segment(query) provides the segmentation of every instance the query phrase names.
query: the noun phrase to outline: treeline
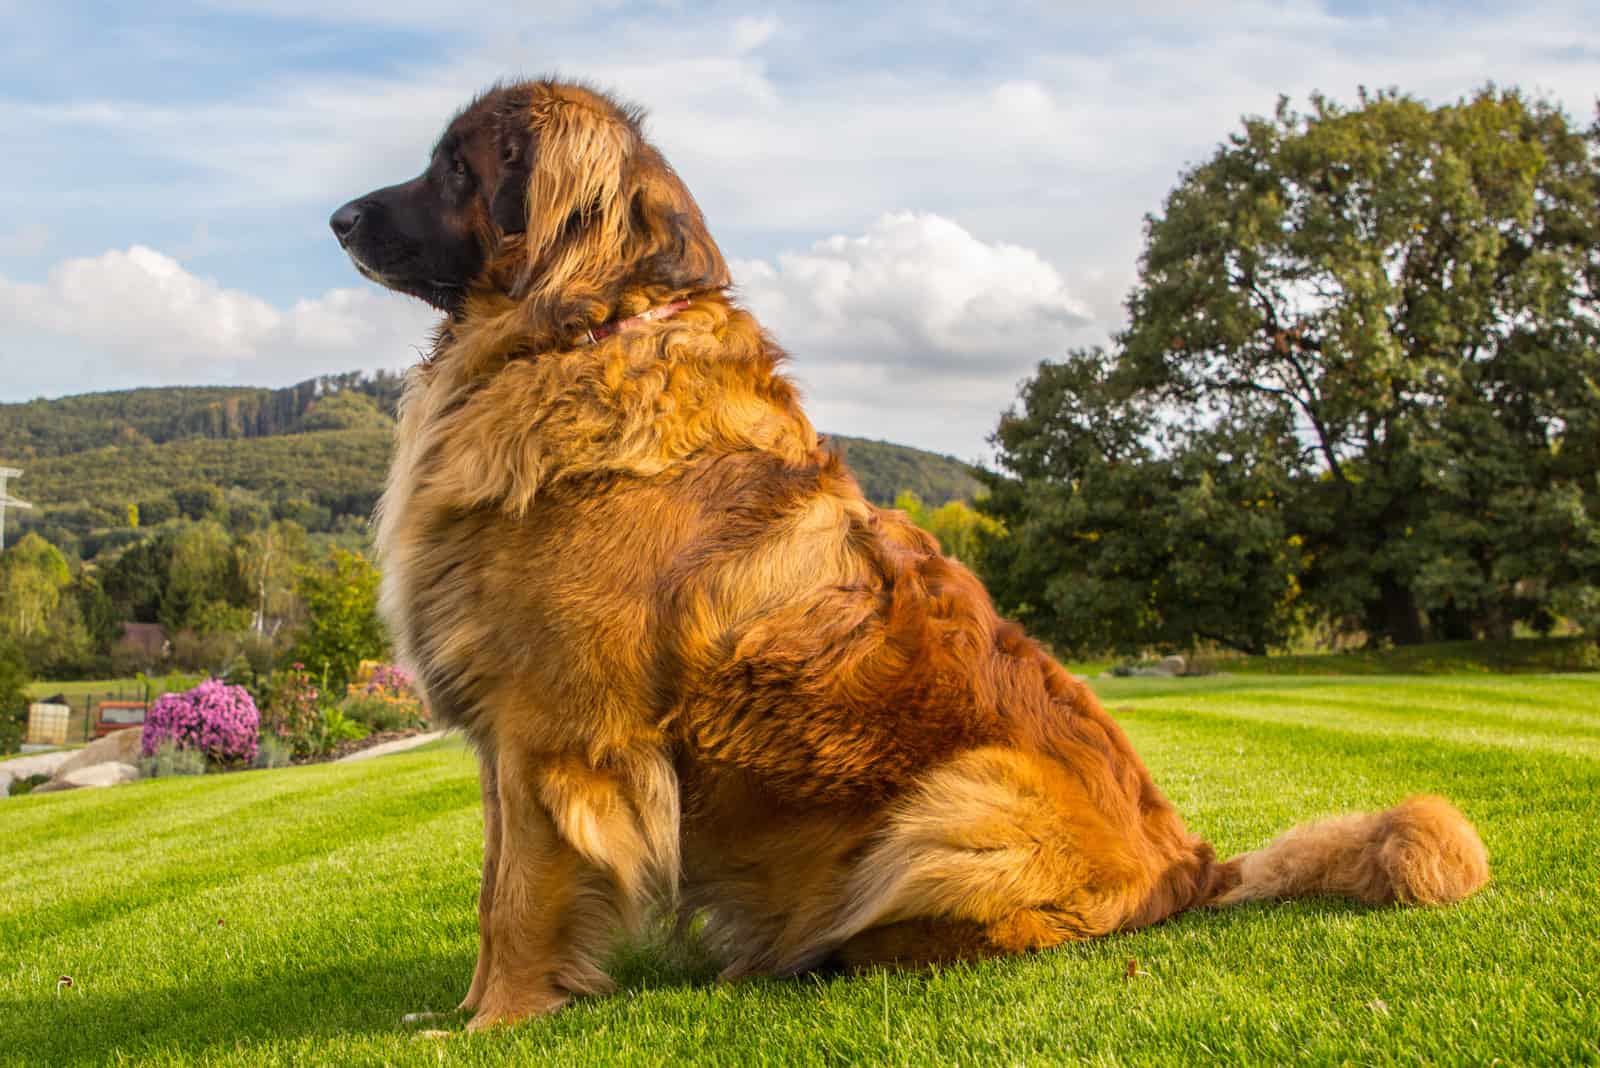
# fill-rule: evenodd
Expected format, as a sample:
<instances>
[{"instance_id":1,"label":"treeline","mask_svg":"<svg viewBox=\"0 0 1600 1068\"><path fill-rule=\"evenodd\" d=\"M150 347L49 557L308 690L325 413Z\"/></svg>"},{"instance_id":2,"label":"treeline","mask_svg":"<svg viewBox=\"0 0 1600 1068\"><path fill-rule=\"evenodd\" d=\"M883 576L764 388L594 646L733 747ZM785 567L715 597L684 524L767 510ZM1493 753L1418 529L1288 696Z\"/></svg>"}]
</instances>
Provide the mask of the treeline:
<instances>
[{"instance_id":1,"label":"treeline","mask_svg":"<svg viewBox=\"0 0 1600 1068\"><path fill-rule=\"evenodd\" d=\"M20 651L32 676L55 679L120 676L175 668L211 674L269 673L312 620L306 599L307 575L318 561L350 554L365 541L359 533L344 539L311 536L293 520L279 520L235 534L215 518L169 520L134 543L89 563L73 560L35 532L26 535L0 555L0 642ZM159 626L159 639L127 629L126 623Z\"/></svg>"},{"instance_id":2,"label":"treeline","mask_svg":"<svg viewBox=\"0 0 1600 1068\"><path fill-rule=\"evenodd\" d=\"M15 404L0 404L0 456L13 463L110 447L149 445L192 439L237 440L328 429L330 411L316 416L321 400L341 392L367 396L376 411L392 415L400 393L401 376L383 371L373 374L358 372L323 376L280 389L249 387L163 387L96 393Z\"/></svg>"},{"instance_id":3,"label":"treeline","mask_svg":"<svg viewBox=\"0 0 1600 1068\"><path fill-rule=\"evenodd\" d=\"M908 492L936 507L955 501L970 501L983 491L976 469L950 457L876 440L828 434L826 443L841 454L869 500L881 505L890 505L900 494Z\"/></svg>"},{"instance_id":4,"label":"treeline","mask_svg":"<svg viewBox=\"0 0 1600 1068\"><path fill-rule=\"evenodd\" d=\"M364 524L380 494L392 442L390 429L324 431L237 441L199 439L162 444L99 449L33 462L16 490L37 506L32 513L16 513L22 530L35 530L51 542L86 559L141 539L141 531L176 518L216 518L237 534L278 519L291 519L312 532L335 532Z\"/></svg>"}]
</instances>

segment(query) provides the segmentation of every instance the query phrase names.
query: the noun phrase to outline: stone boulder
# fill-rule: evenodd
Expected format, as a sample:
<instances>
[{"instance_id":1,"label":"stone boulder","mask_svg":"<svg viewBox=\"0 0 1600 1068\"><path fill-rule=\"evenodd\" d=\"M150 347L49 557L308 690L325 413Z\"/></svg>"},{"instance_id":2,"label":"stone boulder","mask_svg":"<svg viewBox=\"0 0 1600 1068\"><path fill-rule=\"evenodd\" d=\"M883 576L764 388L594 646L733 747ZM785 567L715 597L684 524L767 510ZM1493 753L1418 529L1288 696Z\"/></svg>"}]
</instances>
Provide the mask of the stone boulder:
<instances>
[{"instance_id":1,"label":"stone boulder","mask_svg":"<svg viewBox=\"0 0 1600 1068\"><path fill-rule=\"evenodd\" d=\"M75 753L65 750L14 758L0 763L0 797L9 796L11 784L17 780L30 778L36 775L54 775Z\"/></svg>"},{"instance_id":2,"label":"stone boulder","mask_svg":"<svg viewBox=\"0 0 1600 1068\"><path fill-rule=\"evenodd\" d=\"M1112 672L1113 676L1120 673L1130 677L1158 677L1165 678L1182 676L1187 673L1187 662L1182 655L1172 655L1153 663L1146 663L1127 669L1119 669Z\"/></svg>"},{"instance_id":3,"label":"stone boulder","mask_svg":"<svg viewBox=\"0 0 1600 1068\"><path fill-rule=\"evenodd\" d=\"M76 770L110 762L136 764L141 754L142 727L134 727L110 733L79 750L55 769L54 777L60 779Z\"/></svg>"},{"instance_id":4,"label":"stone boulder","mask_svg":"<svg viewBox=\"0 0 1600 1068\"><path fill-rule=\"evenodd\" d=\"M58 776L55 781L73 788L105 787L118 785L136 780L138 776L138 768L133 764L115 761L109 761L84 767L80 767Z\"/></svg>"}]
</instances>

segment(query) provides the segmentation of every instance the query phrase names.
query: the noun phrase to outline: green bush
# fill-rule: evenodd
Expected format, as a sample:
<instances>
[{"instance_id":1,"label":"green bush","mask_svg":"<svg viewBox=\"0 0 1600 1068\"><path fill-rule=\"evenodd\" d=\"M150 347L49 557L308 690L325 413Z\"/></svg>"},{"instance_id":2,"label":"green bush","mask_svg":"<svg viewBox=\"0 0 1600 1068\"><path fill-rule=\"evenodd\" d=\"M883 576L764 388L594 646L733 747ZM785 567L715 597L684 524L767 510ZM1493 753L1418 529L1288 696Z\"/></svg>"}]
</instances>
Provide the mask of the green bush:
<instances>
[{"instance_id":1,"label":"green bush","mask_svg":"<svg viewBox=\"0 0 1600 1068\"><path fill-rule=\"evenodd\" d=\"M138 766L141 778L153 778L204 774L208 768L204 753L197 749L180 749L171 739L161 741L153 754L140 758Z\"/></svg>"},{"instance_id":2,"label":"green bush","mask_svg":"<svg viewBox=\"0 0 1600 1068\"><path fill-rule=\"evenodd\" d=\"M362 724L374 731L408 730L425 726L426 722L421 703L413 698L399 698L391 696L357 693L346 697L339 707L339 711L346 717Z\"/></svg>"},{"instance_id":3,"label":"green bush","mask_svg":"<svg viewBox=\"0 0 1600 1068\"><path fill-rule=\"evenodd\" d=\"M13 780L9 787L8 796L15 797L29 793L36 787L42 785L50 780L50 776L46 774L36 774Z\"/></svg>"},{"instance_id":4,"label":"green bush","mask_svg":"<svg viewBox=\"0 0 1600 1068\"><path fill-rule=\"evenodd\" d=\"M334 548L322 564L299 570L298 594L308 616L300 633L294 654L297 660L320 673L327 692L340 694L356 677L361 661L382 658L387 652L387 639L377 613L379 572L362 554Z\"/></svg>"},{"instance_id":5,"label":"green bush","mask_svg":"<svg viewBox=\"0 0 1600 1068\"><path fill-rule=\"evenodd\" d=\"M251 766L257 769L266 769L286 767L292 763L293 749L288 743L274 734L263 732L260 736L256 755Z\"/></svg>"},{"instance_id":6,"label":"green bush","mask_svg":"<svg viewBox=\"0 0 1600 1068\"><path fill-rule=\"evenodd\" d=\"M343 741L362 739L372 732L363 724L344 715L339 708L331 708L325 711L322 723L320 752L326 753Z\"/></svg>"}]
</instances>

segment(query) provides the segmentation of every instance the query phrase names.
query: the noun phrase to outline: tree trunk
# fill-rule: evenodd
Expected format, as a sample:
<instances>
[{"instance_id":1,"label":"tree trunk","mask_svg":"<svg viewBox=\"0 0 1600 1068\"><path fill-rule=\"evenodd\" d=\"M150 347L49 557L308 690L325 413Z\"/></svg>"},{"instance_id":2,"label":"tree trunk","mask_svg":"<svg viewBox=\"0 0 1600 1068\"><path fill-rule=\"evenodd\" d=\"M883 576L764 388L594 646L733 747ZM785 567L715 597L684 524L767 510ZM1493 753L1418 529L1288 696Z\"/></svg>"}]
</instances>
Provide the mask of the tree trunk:
<instances>
[{"instance_id":1,"label":"tree trunk","mask_svg":"<svg viewBox=\"0 0 1600 1068\"><path fill-rule=\"evenodd\" d=\"M1513 633L1510 615L1502 604L1496 601L1488 605L1478 621L1482 638L1491 641L1509 641Z\"/></svg>"},{"instance_id":2,"label":"tree trunk","mask_svg":"<svg viewBox=\"0 0 1600 1068\"><path fill-rule=\"evenodd\" d=\"M1422 643L1425 639L1421 614L1412 591L1403 585L1390 573L1379 578L1379 598L1367 606L1369 645L1386 638L1396 645L1413 645Z\"/></svg>"},{"instance_id":3,"label":"tree trunk","mask_svg":"<svg viewBox=\"0 0 1600 1068\"><path fill-rule=\"evenodd\" d=\"M1473 617L1466 611L1453 603L1449 607L1436 613L1430 613L1430 622L1434 640L1455 641L1469 641L1477 637Z\"/></svg>"}]
</instances>

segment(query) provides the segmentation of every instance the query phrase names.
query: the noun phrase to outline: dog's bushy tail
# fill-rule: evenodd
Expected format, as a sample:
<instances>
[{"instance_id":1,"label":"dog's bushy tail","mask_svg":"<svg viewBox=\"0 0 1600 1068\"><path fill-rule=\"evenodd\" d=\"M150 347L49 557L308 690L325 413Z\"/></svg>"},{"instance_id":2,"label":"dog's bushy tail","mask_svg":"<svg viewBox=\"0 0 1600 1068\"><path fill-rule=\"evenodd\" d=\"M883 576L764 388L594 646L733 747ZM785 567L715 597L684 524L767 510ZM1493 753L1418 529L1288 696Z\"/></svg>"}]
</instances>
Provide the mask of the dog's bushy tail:
<instances>
[{"instance_id":1,"label":"dog's bushy tail","mask_svg":"<svg viewBox=\"0 0 1600 1068\"><path fill-rule=\"evenodd\" d=\"M1382 812L1345 815L1304 824L1287 831L1262 848L1230 859L1223 866L1210 905L1225 906L1253 900L1335 895L1370 904L1446 905L1462 900L1482 888L1490 880L1486 850L1471 823L1452 804L1437 796L1420 794Z\"/></svg>"}]
</instances>

